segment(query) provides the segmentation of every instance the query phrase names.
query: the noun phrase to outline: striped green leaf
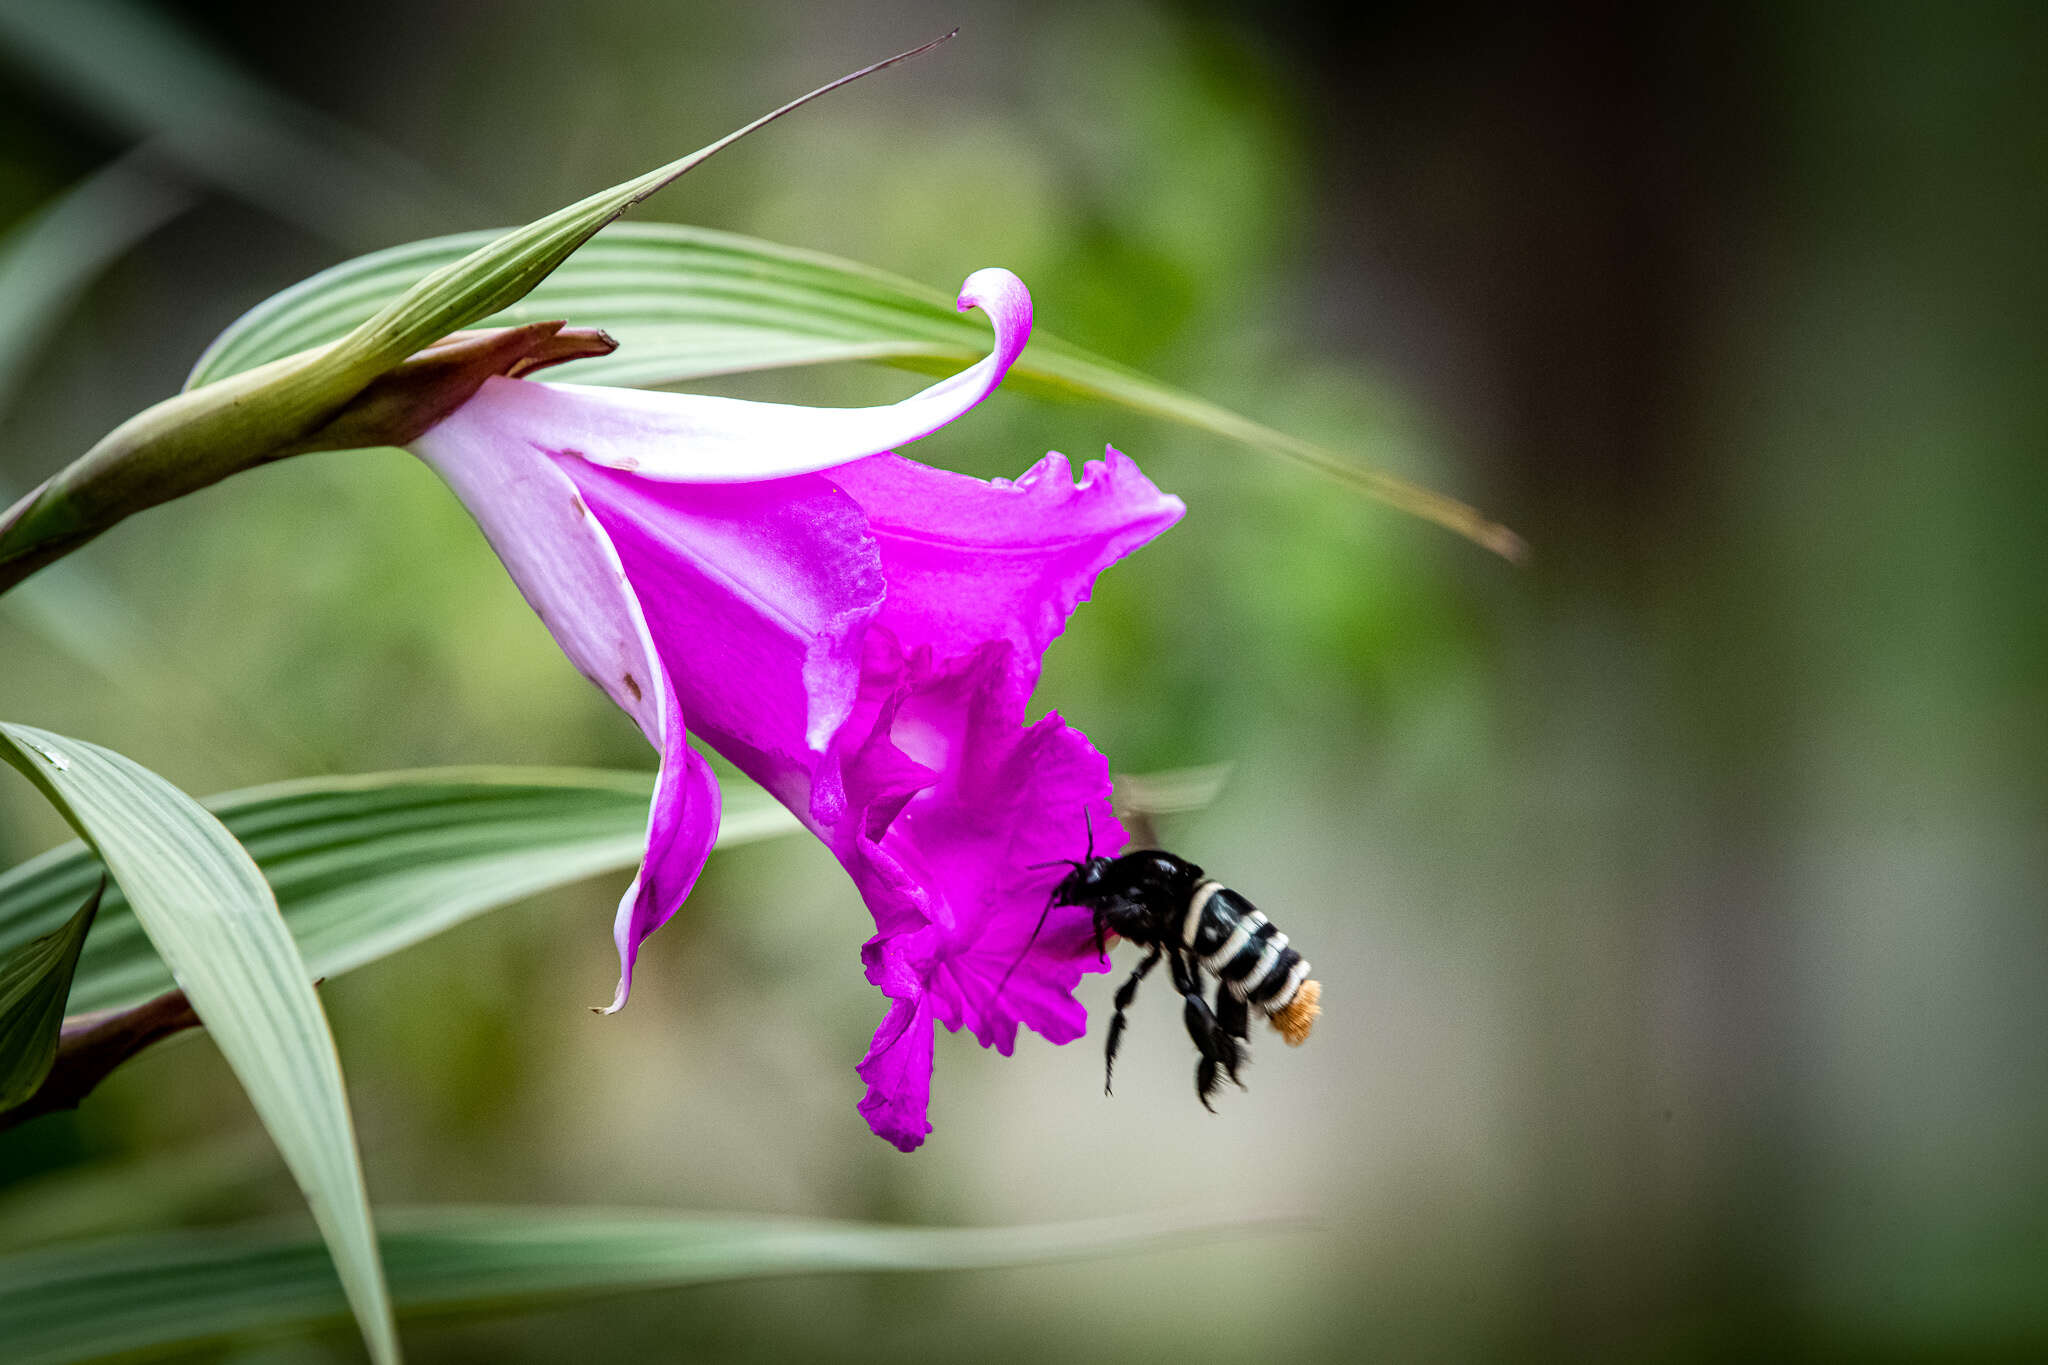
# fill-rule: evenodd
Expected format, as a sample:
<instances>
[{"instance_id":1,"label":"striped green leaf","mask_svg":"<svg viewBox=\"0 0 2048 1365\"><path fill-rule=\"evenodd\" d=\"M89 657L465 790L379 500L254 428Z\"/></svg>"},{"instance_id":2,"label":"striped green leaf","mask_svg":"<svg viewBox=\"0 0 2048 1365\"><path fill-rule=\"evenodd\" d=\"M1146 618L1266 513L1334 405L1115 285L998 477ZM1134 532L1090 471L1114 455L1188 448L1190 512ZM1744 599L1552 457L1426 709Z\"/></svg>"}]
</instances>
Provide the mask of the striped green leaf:
<instances>
[{"instance_id":1,"label":"striped green leaf","mask_svg":"<svg viewBox=\"0 0 2048 1365\"><path fill-rule=\"evenodd\" d=\"M313 977L331 977L424 940L476 915L558 886L637 865L643 849L652 777L637 773L505 767L440 769L292 781L218 796L206 803L259 864ZM83 955L69 1005L72 1013L134 1005L171 986L170 977L117 887L110 891ZM97 860L80 844L51 851L0 876L0 953L52 930L77 903L97 874ZM727 778L721 848L795 830L794 818L758 788Z\"/></svg>"},{"instance_id":2,"label":"striped green leaf","mask_svg":"<svg viewBox=\"0 0 2048 1365\"><path fill-rule=\"evenodd\" d=\"M147 769L99 746L19 725L0 723L0 756L28 777L96 851L246 1091L310 1204L373 1358L381 1364L399 1360L396 1330L378 1253L338 1056L311 978L259 869L224 826L199 804Z\"/></svg>"},{"instance_id":3,"label":"striped green leaf","mask_svg":"<svg viewBox=\"0 0 2048 1365\"><path fill-rule=\"evenodd\" d=\"M957 314L951 298L914 282L839 258L721 232L659 222L613 225L483 326L557 319L603 327L622 343L613 356L579 361L549 372L561 380L653 388L720 374L858 360L940 369L973 361L987 350L986 324ZM1519 538L1466 505L1358 463L1073 346L1039 330L1012 371L1013 384L1106 402L1204 430L1310 465L1513 559L1522 553ZM234 323L200 358L187 387L212 383L347 336L391 301L499 238L480 232L431 239L366 255L323 272L271 298Z\"/></svg>"},{"instance_id":4,"label":"striped green leaf","mask_svg":"<svg viewBox=\"0 0 2048 1365\"><path fill-rule=\"evenodd\" d=\"M1203 1225L1154 1219L988 1229L938 1229L760 1218L597 1211L470 1208L386 1210L381 1217L383 1253L399 1310L408 1315L524 1309L575 1298L757 1276L804 1273L976 1269L1127 1252L1148 1244L1183 1242ZM12 1365L49 1365L106 1358L148 1359L242 1336L318 1326L339 1320L345 1308L315 1240L288 1230L259 1228L120 1239L31 1252L0 1259L0 1337Z\"/></svg>"},{"instance_id":5,"label":"striped green leaf","mask_svg":"<svg viewBox=\"0 0 2048 1365\"><path fill-rule=\"evenodd\" d=\"M0 1111L11 1109L35 1094L54 1064L68 996L80 950L106 888L103 875L80 910L61 926L0 956Z\"/></svg>"}]
</instances>

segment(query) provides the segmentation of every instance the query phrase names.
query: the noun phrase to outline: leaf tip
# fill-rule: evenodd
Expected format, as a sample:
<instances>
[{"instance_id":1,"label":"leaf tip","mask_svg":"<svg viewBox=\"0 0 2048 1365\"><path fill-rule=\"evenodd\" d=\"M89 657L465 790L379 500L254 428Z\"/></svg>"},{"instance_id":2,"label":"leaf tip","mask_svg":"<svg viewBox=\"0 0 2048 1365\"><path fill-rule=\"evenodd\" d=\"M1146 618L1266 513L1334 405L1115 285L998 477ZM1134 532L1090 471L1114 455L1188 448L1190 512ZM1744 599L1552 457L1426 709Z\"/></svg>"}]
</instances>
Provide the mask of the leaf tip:
<instances>
[{"instance_id":1,"label":"leaf tip","mask_svg":"<svg viewBox=\"0 0 2048 1365\"><path fill-rule=\"evenodd\" d=\"M1478 531L1477 539L1479 544L1518 568L1528 568L1531 560L1531 547L1525 539L1510 528L1497 523L1489 523Z\"/></svg>"}]
</instances>

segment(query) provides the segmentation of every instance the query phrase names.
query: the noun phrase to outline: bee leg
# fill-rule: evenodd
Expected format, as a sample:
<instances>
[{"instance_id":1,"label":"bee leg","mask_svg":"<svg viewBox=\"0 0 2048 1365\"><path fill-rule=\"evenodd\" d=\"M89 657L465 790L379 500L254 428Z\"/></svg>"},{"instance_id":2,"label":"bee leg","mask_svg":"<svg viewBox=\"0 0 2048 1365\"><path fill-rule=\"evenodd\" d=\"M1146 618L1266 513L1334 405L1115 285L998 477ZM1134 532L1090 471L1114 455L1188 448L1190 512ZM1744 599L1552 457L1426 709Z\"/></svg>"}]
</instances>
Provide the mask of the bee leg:
<instances>
[{"instance_id":1,"label":"bee leg","mask_svg":"<svg viewBox=\"0 0 2048 1365\"><path fill-rule=\"evenodd\" d=\"M1187 997L1186 1015L1190 1036L1195 1039L1202 1052L1196 1068L1195 1082L1198 1098L1204 1107L1214 1114L1211 1097L1219 1086L1219 1055L1216 1049L1213 1017L1199 996Z\"/></svg>"},{"instance_id":2,"label":"bee leg","mask_svg":"<svg viewBox=\"0 0 2048 1365\"><path fill-rule=\"evenodd\" d=\"M1232 1081L1241 1089L1245 1088L1237 1070L1244 1060L1244 1040L1248 1040L1249 1024L1249 1006L1247 1001L1230 990L1226 984L1218 983L1215 1012L1224 1067Z\"/></svg>"},{"instance_id":3,"label":"bee leg","mask_svg":"<svg viewBox=\"0 0 2048 1365\"><path fill-rule=\"evenodd\" d=\"M1185 998L1184 1017L1187 1030L1201 1055L1196 1070L1196 1086L1198 1097L1204 1107L1214 1112L1210 1099L1219 1084L1218 1072L1222 1058L1221 1043L1228 1040L1219 1031L1216 1019L1202 995L1199 982L1178 952L1170 957L1176 986Z\"/></svg>"},{"instance_id":4,"label":"bee leg","mask_svg":"<svg viewBox=\"0 0 2048 1365\"><path fill-rule=\"evenodd\" d=\"M1163 951L1156 946L1120 987L1114 998L1114 1011L1109 1028L1106 1051L1105 1078L1105 1095L1110 1094L1114 1063L1126 1023L1126 1010L1134 1000L1140 983L1159 961Z\"/></svg>"}]
</instances>

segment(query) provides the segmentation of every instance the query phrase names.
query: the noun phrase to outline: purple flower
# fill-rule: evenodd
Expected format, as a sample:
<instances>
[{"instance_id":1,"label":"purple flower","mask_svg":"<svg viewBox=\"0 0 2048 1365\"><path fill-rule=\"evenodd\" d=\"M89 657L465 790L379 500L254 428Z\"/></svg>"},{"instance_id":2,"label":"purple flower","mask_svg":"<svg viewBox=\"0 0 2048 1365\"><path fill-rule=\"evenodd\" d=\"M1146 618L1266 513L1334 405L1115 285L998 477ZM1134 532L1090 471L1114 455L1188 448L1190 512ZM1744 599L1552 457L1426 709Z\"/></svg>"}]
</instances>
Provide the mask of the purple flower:
<instances>
[{"instance_id":1,"label":"purple flower","mask_svg":"<svg viewBox=\"0 0 2048 1365\"><path fill-rule=\"evenodd\" d=\"M715 398L493 379L412 447L456 490L569 658L632 717L662 756L642 870L620 905L615 931L622 972L612 1011L626 1002L638 947L687 897L716 837L720 797L709 767L685 740L694 734L785 803L849 870L878 928L862 952L868 976L892 1001L860 1071L869 1088L860 1108L874 1130L907 1152L926 1135L934 1022L1009 1054L1021 1023L1060 1043L1083 1033L1086 1013L1073 994L1083 972L1100 970L1085 911L1056 909L1031 940L1058 871L1030 865L1079 855L1091 824L1100 847L1122 847L1104 757L1056 714L1025 723L1042 655L1101 570L1161 532L1185 510L1114 449L1075 482L1065 457L1052 453L1015 481L982 482L885 453L958 417L996 388L1030 333L1030 296L1010 273L989 269L967 279L958 303L984 309L995 325L995 352L975 366L891 407L820 410Z\"/></svg>"}]
</instances>

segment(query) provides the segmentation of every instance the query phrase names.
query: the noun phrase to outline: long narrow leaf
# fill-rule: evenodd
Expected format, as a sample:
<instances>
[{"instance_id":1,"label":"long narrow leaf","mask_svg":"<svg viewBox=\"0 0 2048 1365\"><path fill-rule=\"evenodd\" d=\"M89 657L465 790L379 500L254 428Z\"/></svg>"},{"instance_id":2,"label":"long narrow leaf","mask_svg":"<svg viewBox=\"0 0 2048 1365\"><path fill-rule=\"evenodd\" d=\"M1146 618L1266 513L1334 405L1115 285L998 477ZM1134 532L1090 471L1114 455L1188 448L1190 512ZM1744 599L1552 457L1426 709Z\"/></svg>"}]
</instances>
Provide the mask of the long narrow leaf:
<instances>
[{"instance_id":1,"label":"long narrow leaf","mask_svg":"<svg viewBox=\"0 0 2048 1365\"><path fill-rule=\"evenodd\" d=\"M80 909L65 925L0 956L0 1113L13 1108L34 1094L47 1076L55 1059L69 990L86 933L100 905L105 886L104 877Z\"/></svg>"},{"instance_id":2,"label":"long narrow leaf","mask_svg":"<svg viewBox=\"0 0 2048 1365\"><path fill-rule=\"evenodd\" d=\"M217 819L157 775L108 749L24 726L0 723L0 756L29 778L98 853L237 1076L308 1199L373 1358L381 1364L399 1360L395 1326L376 1244L338 1057L312 982L259 869Z\"/></svg>"},{"instance_id":3,"label":"long narrow leaf","mask_svg":"<svg viewBox=\"0 0 2048 1365\"><path fill-rule=\"evenodd\" d=\"M653 387L722 374L855 360L877 360L922 367L955 365L977 359L986 349L985 323L959 316L950 298L914 282L839 258L721 232L659 222L611 226L514 305L495 315L492 324L558 319L603 327L622 343L613 356L572 363L549 375L567 381ZM1081 349L1039 330L1012 371L1013 383L1103 401L1211 432L1310 465L1512 559L1523 553L1519 538L1462 503L1370 468ZM204 385L337 340L436 271L447 270L495 239L487 231L436 238L366 255L323 272L271 298L234 323L201 357L187 386Z\"/></svg>"},{"instance_id":4,"label":"long narrow leaf","mask_svg":"<svg viewBox=\"0 0 2048 1365\"><path fill-rule=\"evenodd\" d=\"M643 853L652 778L636 773L522 768L453 768L293 781L214 797L206 803L258 863L313 977L330 977L420 942L476 915L582 879L635 866ZM135 1005L171 986L170 977L117 888L109 892L80 964L69 1007L73 1013ZM97 859L81 844L55 849L0 876L0 953L49 931L77 904L97 874ZM758 789L729 780L718 844L725 847L795 830L795 819Z\"/></svg>"},{"instance_id":5,"label":"long narrow leaf","mask_svg":"<svg viewBox=\"0 0 2048 1365\"><path fill-rule=\"evenodd\" d=\"M765 1275L858 1271L962 1270L1119 1253L1220 1230L1216 1225L1152 1219L989 1229L940 1229L772 1219L597 1211L468 1208L385 1211L382 1243L396 1301L406 1315L520 1309L566 1299ZM0 1258L0 1336L14 1365L46 1365L104 1358L146 1359L250 1334L316 1326L339 1319L344 1308L316 1242L288 1230L255 1229L123 1239Z\"/></svg>"}]
</instances>

